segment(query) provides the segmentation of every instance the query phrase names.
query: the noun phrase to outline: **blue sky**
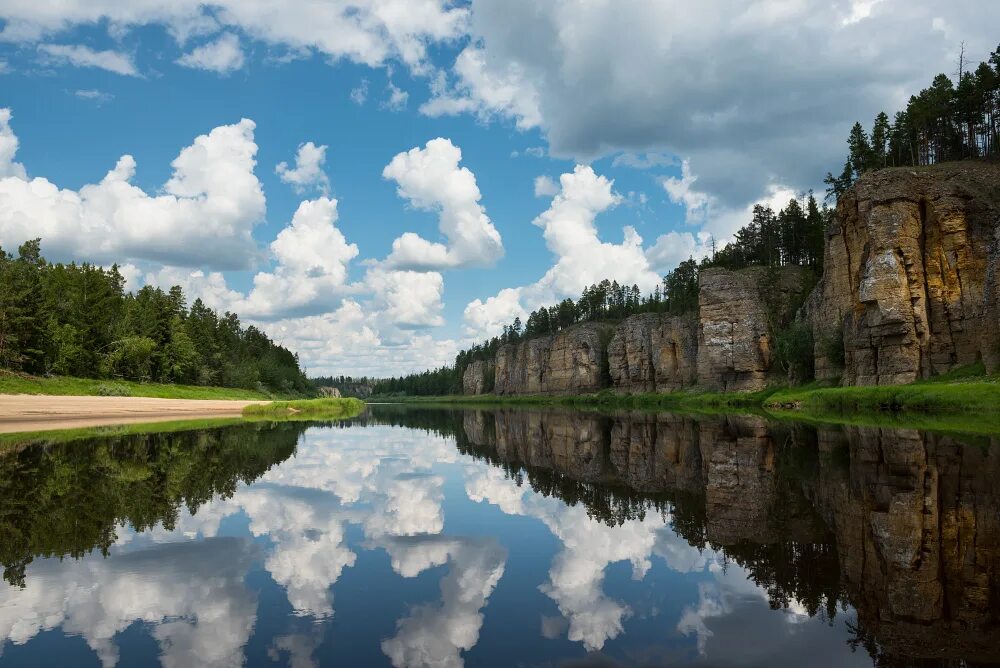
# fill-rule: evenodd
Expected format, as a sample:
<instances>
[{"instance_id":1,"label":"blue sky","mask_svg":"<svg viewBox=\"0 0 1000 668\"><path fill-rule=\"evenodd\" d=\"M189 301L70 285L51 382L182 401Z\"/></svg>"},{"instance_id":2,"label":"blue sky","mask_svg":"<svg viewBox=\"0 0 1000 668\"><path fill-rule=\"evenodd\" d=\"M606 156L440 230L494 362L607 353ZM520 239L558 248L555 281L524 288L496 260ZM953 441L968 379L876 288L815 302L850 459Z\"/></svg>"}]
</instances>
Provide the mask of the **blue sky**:
<instances>
[{"instance_id":1,"label":"blue sky","mask_svg":"<svg viewBox=\"0 0 1000 668\"><path fill-rule=\"evenodd\" d=\"M26 238L41 236L47 257L125 264L130 286L179 284L219 309L233 308L300 353L313 373L388 374L450 362L459 346L495 333L501 324L605 276L649 288L680 259L705 252L709 236L725 241L757 200L779 204L820 184L825 171L840 165L849 124L895 108L939 71L948 71L962 40L973 59L984 59L998 37L983 26L1000 24L995 2L961 0L944 9L929 1L873 0L770 3L715 0L695 9L674 3L560 0L540 5L520 1L370 0L276 3L254 0L203 5L195 0L12 2L0 8L0 124L0 245L11 251Z\"/></svg>"}]
</instances>

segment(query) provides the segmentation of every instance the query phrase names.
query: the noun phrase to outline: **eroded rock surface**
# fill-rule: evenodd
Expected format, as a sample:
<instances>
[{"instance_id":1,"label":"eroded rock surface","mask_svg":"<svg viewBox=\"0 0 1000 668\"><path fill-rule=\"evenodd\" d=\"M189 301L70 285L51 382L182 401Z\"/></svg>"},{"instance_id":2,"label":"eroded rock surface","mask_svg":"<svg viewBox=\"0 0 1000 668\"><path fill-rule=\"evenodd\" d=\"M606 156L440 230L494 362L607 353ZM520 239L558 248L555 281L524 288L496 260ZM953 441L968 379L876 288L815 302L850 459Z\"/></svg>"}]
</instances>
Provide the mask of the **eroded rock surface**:
<instances>
[{"instance_id":1,"label":"eroded rock surface","mask_svg":"<svg viewBox=\"0 0 1000 668\"><path fill-rule=\"evenodd\" d=\"M754 267L735 271L718 268L702 270L699 279L699 328L697 362L697 383L708 389L719 391L757 391L766 387L774 359L774 342L768 321L786 306L802 287L807 271L797 267L774 269Z\"/></svg>"},{"instance_id":2,"label":"eroded rock surface","mask_svg":"<svg viewBox=\"0 0 1000 668\"><path fill-rule=\"evenodd\" d=\"M628 318L618 325L608 346L608 362L610 378L613 386L617 391L633 393L648 392L671 392L693 384L696 380L697 362L697 319L693 316L673 316L662 314L640 314Z\"/></svg>"},{"instance_id":3,"label":"eroded rock surface","mask_svg":"<svg viewBox=\"0 0 1000 668\"><path fill-rule=\"evenodd\" d=\"M584 323L569 328L554 335L536 338L516 344L509 344L499 347L495 362L495 391L498 395L521 394L581 393L597 391L608 385L606 347L614 327L600 323Z\"/></svg>"},{"instance_id":4,"label":"eroded rock surface","mask_svg":"<svg viewBox=\"0 0 1000 668\"><path fill-rule=\"evenodd\" d=\"M466 368L463 374L463 394L468 395L480 395L491 391L493 366L491 362L481 360L477 360L469 364Z\"/></svg>"},{"instance_id":5,"label":"eroded rock surface","mask_svg":"<svg viewBox=\"0 0 1000 668\"><path fill-rule=\"evenodd\" d=\"M887 169L865 175L839 199L835 226L827 231L824 261L825 275L808 302L806 313L813 325L817 377L830 378L841 375L845 385L881 385L911 382L983 359L993 369L1000 363L1000 344L995 333L1000 321L998 301L998 235L1000 231L1000 165L981 163L949 163L931 167Z\"/></svg>"}]
</instances>

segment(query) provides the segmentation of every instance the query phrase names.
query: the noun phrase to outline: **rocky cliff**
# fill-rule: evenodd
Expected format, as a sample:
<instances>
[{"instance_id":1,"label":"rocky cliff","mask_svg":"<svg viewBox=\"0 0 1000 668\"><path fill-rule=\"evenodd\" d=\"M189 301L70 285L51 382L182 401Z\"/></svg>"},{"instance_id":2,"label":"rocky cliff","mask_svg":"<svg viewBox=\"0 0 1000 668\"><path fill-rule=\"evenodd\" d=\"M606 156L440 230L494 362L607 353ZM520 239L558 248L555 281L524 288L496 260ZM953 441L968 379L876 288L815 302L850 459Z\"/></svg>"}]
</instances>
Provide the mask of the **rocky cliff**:
<instances>
[{"instance_id":1,"label":"rocky cliff","mask_svg":"<svg viewBox=\"0 0 1000 668\"><path fill-rule=\"evenodd\" d=\"M694 316L671 316L663 314L642 314L628 317L615 330L607 351L610 380L616 391L632 393L649 392L669 392L694 384L696 380L698 323Z\"/></svg>"},{"instance_id":2,"label":"rocky cliff","mask_svg":"<svg viewBox=\"0 0 1000 668\"><path fill-rule=\"evenodd\" d=\"M826 232L823 276L798 315L813 335L815 375L822 380L840 377L845 385L892 384L910 382L982 360L990 371L1000 368L1000 338L993 334L1000 326L1000 165L984 163L949 163L917 169L885 169L865 175L840 198L834 222ZM714 391L757 391L776 380L786 381L786 369L776 368L775 328L802 302L803 291L815 280L811 270L798 267L769 268L753 267L736 271L713 267L699 273L699 312L688 317L640 313L616 325L585 323L553 335L501 347L495 359L496 394L588 393L610 387L621 393L670 392L692 385ZM482 370L469 368L465 386L469 394L487 391Z\"/></svg>"},{"instance_id":3,"label":"rocky cliff","mask_svg":"<svg viewBox=\"0 0 1000 668\"><path fill-rule=\"evenodd\" d=\"M764 389L771 373L774 359L774 336L770 323L794 301L794 295L801 290L807 275L806 270L798 267L775 269L754 267L737 271L715 268L703 270L699 277L699 324L697 366L697 384L707 389L719 391L755 391Z\"/></svg>"},{"instance_id":4,"label":"rocky cliff","mask_svg":"<svg viewBox=\"0 0 1000 668\"><path fill-rule=\"evenodd\" d=\"M829 378L841 375L845 385L898 384L925 378L982 359L993 369L1000 363L1000 345L994 331L1000 325L998 235L1000 231L1000 165L981 163L948 163L919 169L887 169L864 175L838 202L835 226L827 231L824 260L825 273L804 311L813 328L817 377Z\"/></svg>"},{"instance_id":5,"label":"rocky cliff","mask_svg":"<svg viewBox=\"0 0 1000 668\"><path fill-rule=\"evenodd\" d=\"M547 394L597 391L607 386L607 364L606 349L613 330L611 325L600 323L582 323L550 336L536 338L516 344L508 344L500 347L495 358L495 392L499 395L522 394Z\"/></svg>"},{"instance_id":6,"label":"rocky cliff","mask_svg":"<svg viewBox=\"0 0 1000 668\"><path fill-rule=\"evenodd\" d=\"M480 395L492 391L493 387L493 366L492 362L479 360L471 363L467 366L463 374L463 394L468 395Z\"/></svg>"}]
</instances>

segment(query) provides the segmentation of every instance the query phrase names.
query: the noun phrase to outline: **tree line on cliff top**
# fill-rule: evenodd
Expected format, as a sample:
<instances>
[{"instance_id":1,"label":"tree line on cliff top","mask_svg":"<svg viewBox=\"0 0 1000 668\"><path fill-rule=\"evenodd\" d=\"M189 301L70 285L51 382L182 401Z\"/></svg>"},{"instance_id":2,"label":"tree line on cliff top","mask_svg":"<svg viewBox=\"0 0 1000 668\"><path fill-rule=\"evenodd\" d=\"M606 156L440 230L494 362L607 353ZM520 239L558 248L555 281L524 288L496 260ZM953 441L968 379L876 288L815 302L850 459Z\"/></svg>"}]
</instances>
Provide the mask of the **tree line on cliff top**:
<instances>
[{"instance_id":1,"label":"tree line on cliff top","mask_svg":"<svg viewBox=\"0 0 1000 668\"><path fill-rule=\"evenodd\" d=\"M840 175L828 173L825 179L830 197L837 198L865 172L887 167L918 166L965 159L1000 157L1000 45L985 62L981 62L974 70L964 60L964 50L958 61L957 83L945 74L937 74L929 87L910 97L905 109L896 112L891 123L885 111L877 115L869 132L857 121L852 128L847 141L849 152Z\"/></svg>"},{"instance_id":2,"label":"tree line on cliff top","mask_svg":"<svg viewBox=\"0 0 1000 668\"><path fill-rule=\"evenodd\" d=\"M299 365L298 356L279 345L254 326L244 327L235 313L218 314L197 298L189 308L181 287L175 286L166 291L149 285L127 294L124 279L115 264L109 270L89 263L51 263L42 258L39 239L21 244L16 257L0 248L0 369L27 373L233 387L291 394L312 392L312 387Z\"/></svg>"},{"instance_id":3,"label":"tree line on cliff top","mask_svg":"<svg viewBox=\"0 0 1000 668\"><path fill-rule=\"evenodd\" d=\"M641 295L638 286L626 286L609 279L585 288L579 300L568 299L532 312L524 323L518 316L496 336L459 352L454 365L389 379L369 379L375 394L442 395L462 392L462 373L473 361L494 359L499 346L553 333L579 322L595 320L618 320L641 312L683 314L697 309L698 272L709 267L740 269L751 266L778 267L791 265L812 268L817 276L822 272L825 229L835 213L825 202L820 206L811 192L802 200L794 198L777 213L769 206L755 205L750 222L736 232L732 241L711 253L698 263L691 257L665 276L662 283L651 294ZM887 167L928 165L946 161L1000 157L1000 47L975 69L966 69L964 58L960 59L957 84L945 74L936 75L930 86L910 98L906 108L896 113L892 122L884 111L877 115L870 134L857 122L847 137L848 155L841 175L826 174L827 200L835 200L865 172ZM811 350L811 342L800 327L789 334L788 366L807 366L805 358Z\"/></svg>"}]
</instances>

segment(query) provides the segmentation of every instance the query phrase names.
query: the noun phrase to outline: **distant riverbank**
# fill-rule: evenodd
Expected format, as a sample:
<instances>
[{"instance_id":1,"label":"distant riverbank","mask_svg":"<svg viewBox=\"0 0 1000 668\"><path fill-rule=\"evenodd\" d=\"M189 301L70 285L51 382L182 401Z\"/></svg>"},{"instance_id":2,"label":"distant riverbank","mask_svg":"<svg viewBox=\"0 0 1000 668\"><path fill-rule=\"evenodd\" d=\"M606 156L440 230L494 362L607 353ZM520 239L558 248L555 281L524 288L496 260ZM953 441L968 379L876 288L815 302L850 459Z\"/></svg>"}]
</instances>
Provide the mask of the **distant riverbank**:
<instances>
[{"instance_id":1,"label":"distant riverbank","mask_svg":"<svg viewBox=\"0 0 1000 668\"><path fill-rule=\"evenodd\" d=\"M778 417L842 423L873 424L889 422L930 429L936 428L984 433L1000 433L1000 379L995 376L977 376L970 378L945 378L905 385L889 386L825 387L815 384L792 388L776 388L750 393L726 393L683 391L670 393L620 394L608 391L592 394L568 395L457 395L434 397L392 397L385 400L409 403L478 406L498 405L559 406L613 410L651 410L737 412L762 412Z\"/></svg>"}]
</instances>

